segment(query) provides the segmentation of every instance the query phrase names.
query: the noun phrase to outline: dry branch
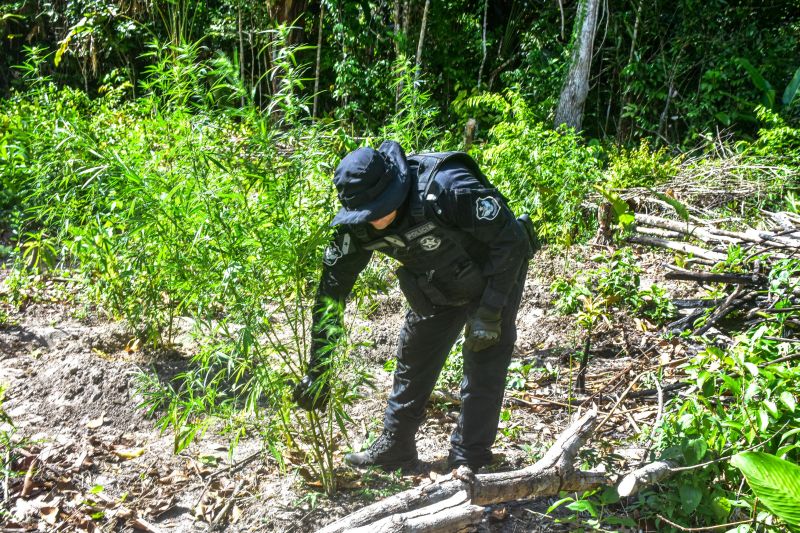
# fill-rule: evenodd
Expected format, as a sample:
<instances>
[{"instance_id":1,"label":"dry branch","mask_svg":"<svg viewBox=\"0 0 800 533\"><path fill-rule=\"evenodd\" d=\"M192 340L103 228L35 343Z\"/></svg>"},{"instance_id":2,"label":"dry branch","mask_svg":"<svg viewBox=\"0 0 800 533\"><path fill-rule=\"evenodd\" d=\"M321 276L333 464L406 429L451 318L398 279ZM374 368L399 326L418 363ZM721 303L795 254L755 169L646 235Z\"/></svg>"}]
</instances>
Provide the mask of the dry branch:
<instances>
[{"instance_id":1,"label":"dry branch","mask_svg":"<svg viewBox=\"0 0 800 533\"><path fill-rule=\"evenodd\" d=\"M673 469L676 465L670 462L662 461L658 461L644 466L626 475L620 483L616 490L621 497L627 497L635 494L643 488L649 485L660 481L671 475Z\"/></svg>"},{"instance_id":2,"label":"dry branch","mask_svg":"<svg viewBox=\"0 0 800 533\"><path fill-rule=\"evenodd\" d=\"M665 239L678 239L682 237L682 233L674 231L664 229L660 228L654 228L642 226L637 226L635 231L639 234L652 236Z\"/></svg>"},{"instance_id":3,"label":"dry branch","mask_svg":"<svg viewBox=\"0 0 800 533\"><path fill-rule=\"evenodd\" d=\"M758 286L763 285L766 281L765 277L755 273L749 275L745 275L732 273L716 273L689 271L675 266L667 266L671 271L665 274L665 279L704 282L714 282L741 285Z\"/></svg>"},{"instance_id":4,"label":"dry branch","mask_svg":"<svg viewBox=\"0 0 800 533\"><path fill-rule=\"evenodd\" d=\"M714 307L724 301L724 299L707 299L696 298L692 299L675 299L671 301L676 308L683 309L693 309Z\"/></svg>"},{"instance_id":5,"label":"dry branch","mask_svg":"<svg viewBox=\"0 0 800 533\"><path fill-rule=\"evenodd\" d=\"M738 286L734 290L719 307L716 308L707 319L704 324L693 332L693 335L701 335L706 332L743 303L747 299L744 297L741 299L737 298L742 294L742 288Z\"/></svg>"},{"instance_id":6,"label":"dry branch","mask_svg":"<svg viewBox=\"0 0 800 533\"><path fill-rule=\"evenodd\" d=\"M726 260L726 255L721 253L709 251L701 247L681 242L672 241L649 236L635 234L626 238L629 242L669 249L687 254L691 254L706 261L714 263Z\"/></svg>"},{"instance_id":7,"label":"dry branch","mask_svg":"<svg viewBox=\"0 0 800 533\"><path fill-rule=\"evenodd\" d=\"M531 466L517 471L469 476L462 470L455 472L455 478L408 490L359 510L322 529L319 533L336 533L346 531L394 531L415 532L455 531L477 524L482 519L484 507L488 505L540 496L555 496L562 490L571 491L589 490L609 483L606 474L575 471L573 463L577 453L597 424L597 410L591 409L562 432L542 459Z\"/></svg>"},{"instance_id":8,"label":"dry branch","mask_svg":"<svg viewBox=\"0 0 800 533\"><path fill-rule=\"evenodd\" d=\"M675 221L650 215L635 213L635 220L636 223L690 236L707 243L719 243L723 242L732 243L738 243L740 240L731 236L723 235L715 235L708 229L686 222Z\"/></svg>"}]
</instances>

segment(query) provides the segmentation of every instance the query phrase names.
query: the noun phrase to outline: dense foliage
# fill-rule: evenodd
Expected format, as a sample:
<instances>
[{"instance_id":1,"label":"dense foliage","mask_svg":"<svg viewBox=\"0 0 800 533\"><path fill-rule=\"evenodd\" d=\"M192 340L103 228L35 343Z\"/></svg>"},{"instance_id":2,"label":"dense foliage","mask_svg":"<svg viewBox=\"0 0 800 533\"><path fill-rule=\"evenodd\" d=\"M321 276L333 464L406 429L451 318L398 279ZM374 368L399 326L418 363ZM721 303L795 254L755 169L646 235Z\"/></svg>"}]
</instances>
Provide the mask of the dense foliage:
<instances>
[{"instance_id":1,"label":"dense foliage","mask_svg":"<svg viewBox=\"0 0 800 533\"><path fill-rule=\"evenodd\" d=\"M283 39L300 47L297 58L311 67L297 89L309 98L319 90L317 115L341 119L357 129L376 131L398 107L399 90L392 83L394 66L399 57L418 58L426 85L445 125L459 119L459 103L472 96L517 90L539 121L549 122L563 81L578 2L527 0L431 2L426 15L423 0L350 2L341 0L269 2L265 3L119 0L39 1L11 0L0 5L0 92L26 85L12 66L25 60L27 47L37 46L54 55L46 68L58 83L82 88L91 95L126 82L126 91L136 96L153 63L151 43L195 43L204 58L225 57L237 75L244 97L264 109L281 87L275 72ZM590 135L599 138L614 136L623 142L651 136L654 143L696 143L699 136L722 128L753 136L758 127L756 105L785 113L794 124L799 114L792 103L798 84L800 13L793 1L783 0L768 5L752 0L729 2L654 2L613 0L605 3L598 21L589 98L584 123ZM495 121L490 113L476 117L485 133ZM296 26L284 37L274 31L280 24ZM317 70L315 45L321 37L322 48ZM216 105L237 103L223 98Z\"/></svg>"}]
</instances>

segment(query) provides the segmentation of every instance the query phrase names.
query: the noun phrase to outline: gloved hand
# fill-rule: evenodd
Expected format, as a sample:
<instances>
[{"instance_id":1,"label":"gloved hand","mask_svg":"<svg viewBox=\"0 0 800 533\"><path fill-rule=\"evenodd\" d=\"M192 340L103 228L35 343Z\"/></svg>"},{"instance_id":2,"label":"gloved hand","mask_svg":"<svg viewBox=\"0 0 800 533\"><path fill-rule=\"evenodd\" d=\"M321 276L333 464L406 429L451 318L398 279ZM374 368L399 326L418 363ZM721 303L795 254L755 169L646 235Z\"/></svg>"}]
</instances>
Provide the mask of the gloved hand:
<instances>
[{"instance_id":1,"label":"gloved hand","mask_svg":"<svg viewBox=\"0 0 800 533\"><path fill-rule=\"evenodd\" d=\"M498 343L500 338L501 330L501 313L484 307L479 307L475 314L471 316L467 323L465 331L465 347L470 350L476 352L481 351Z\"/></svg>"},{"instance_id":2,"label":"gloved hand","mask_svg":"<svg viewBox=\"0 0 800 533\"><path fill-rule=\"evenodd\" d=\"M307 411L318 410L323 410L326 406L329 400L330 394L330 387L328 383L327 374L331 364L325 361L319 361L312 357L307 374L302 379L299 383L294 386L293 395L293 401L297 403L299 407Z\"/></svg>"}]
</instances>

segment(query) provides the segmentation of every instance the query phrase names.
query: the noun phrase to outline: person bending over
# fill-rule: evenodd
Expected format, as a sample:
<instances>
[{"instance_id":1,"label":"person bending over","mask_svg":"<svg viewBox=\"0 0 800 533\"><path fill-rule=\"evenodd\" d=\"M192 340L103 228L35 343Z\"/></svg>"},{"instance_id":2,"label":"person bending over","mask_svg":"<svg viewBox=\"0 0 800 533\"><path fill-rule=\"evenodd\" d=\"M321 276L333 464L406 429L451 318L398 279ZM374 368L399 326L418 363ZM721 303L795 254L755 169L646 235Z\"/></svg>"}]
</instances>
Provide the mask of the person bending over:
<instances>
[{"instance_id":1,"label":"person bending over","mask_svg":"<svg viewBox=\"0 0 800 533\"><path fill-rule=\"evenodd\" d=\"M527 215L516 219L499 191L491 185L472 158L464 152L428 153L406 156L400 144L386 140L378 150L363 146L345 156L335 170L334 181L342 207L333 220L336 231L324 254L322 273L314 304L308 373L294 390L294 401L307 410L324 407L329 390L324 376L331 362L328 350L341 323L341 313L327 313L330 300L343 305L356 280L374 252L382 252L401 263L396 275L410 308L400 331L393 385L385 410L383 434L365 451L346 455L344 460L352 466L378 466L386 469L411 468L417 463L415 435L424 418L425 407L452 346L464 330L460 417L451 438L448 467L466 465L475 471L491 462L491 448L496 436L508 368L516 338L515 324L529 261L538 243Z\"/></svg>"}]
</instances>

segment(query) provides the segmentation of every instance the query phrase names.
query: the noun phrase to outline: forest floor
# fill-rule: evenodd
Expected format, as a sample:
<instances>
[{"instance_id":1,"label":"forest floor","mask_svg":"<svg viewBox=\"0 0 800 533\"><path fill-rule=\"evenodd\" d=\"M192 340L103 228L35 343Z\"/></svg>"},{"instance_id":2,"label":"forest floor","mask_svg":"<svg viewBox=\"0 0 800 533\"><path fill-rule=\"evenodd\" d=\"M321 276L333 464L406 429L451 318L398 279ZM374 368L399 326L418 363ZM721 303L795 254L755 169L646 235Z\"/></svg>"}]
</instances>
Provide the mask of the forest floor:
<instances>
[{"instance_id":1,"label":"forest floor","mask_svg":"<svg viewBox=\"0 0 800 533\"><path fill-rule=\"evenodd\" d=\"M195 347L189 334L178 335L173 349L154 352L139 348L122 324L101 320L93 307L75 303L68 280L46 281L32 303L20 310L1 304L8 319L0 328L0 384L8 387L3 407L14 423L13 448L25 457L29 476L0 479L0 531L58 530L63 531L192 531L216 528L231 531L312 531L371 502L407 488L429 482L445 474L449 437L458 417L458 401L434 400L429 405L428 418L418 434L421 469L404 476L376 471L358 472L342 467L339 493L330 499L302 478L302 468L289 467L283 474L269 454L259 454L261 443L257 436L244 439L229 457L227 437L212 430L181 453L173 454L173 434L161 434L140 408L135 376L141 369L154 368L162 379L185 369ZM518 338L492 471L513 470L533 463L579 408L568 404L571 356L580 348L583 338L572 317L560 316L554 309L549 286L555 278L597 266L589 258L603 248L578 246L557 254L543 250L532 263L518 320ZM585 398L591 395L603 413L638 375L662 367L665 385L673 380L671 363L686 356L688 348L680 339L665 340L655 326L622 314L599 328L594 337ZM380 429L382 414L392 375L383 366L393 356L404 307L398 294L386 296L370 320L359 323L372 346L359 354L368 359L377 387L351 409L350 446L355 448ZM623 402L615 415L589 442L583 460L619 473L642 461L648 444L647 430L659 414L655 394ZM499 532L570 530L569 513L562 508L548 516L554 498L514 503L491 510L480 529ZM688 284L662 281L666 257L641 249L636 252L644 286L655 281L673 297L686 297L695 289ZM614 511L635 518L635 512L619 507ZM652 387L642 380L630 390ZM447 393L458 395L456 385L450 382Z\"/></svg>"}]
</instances>

